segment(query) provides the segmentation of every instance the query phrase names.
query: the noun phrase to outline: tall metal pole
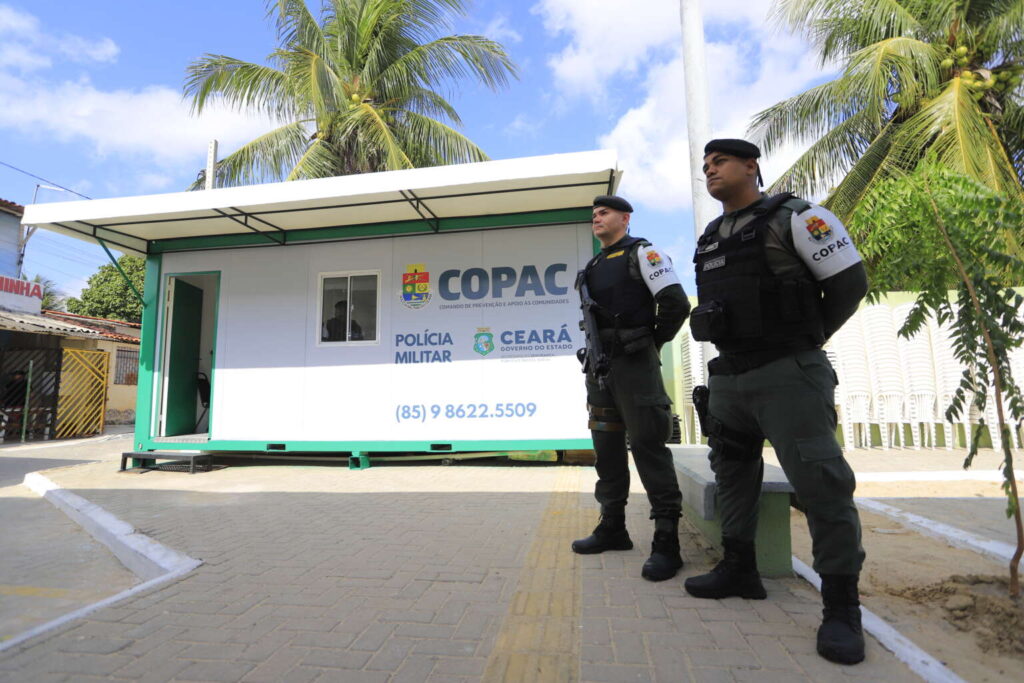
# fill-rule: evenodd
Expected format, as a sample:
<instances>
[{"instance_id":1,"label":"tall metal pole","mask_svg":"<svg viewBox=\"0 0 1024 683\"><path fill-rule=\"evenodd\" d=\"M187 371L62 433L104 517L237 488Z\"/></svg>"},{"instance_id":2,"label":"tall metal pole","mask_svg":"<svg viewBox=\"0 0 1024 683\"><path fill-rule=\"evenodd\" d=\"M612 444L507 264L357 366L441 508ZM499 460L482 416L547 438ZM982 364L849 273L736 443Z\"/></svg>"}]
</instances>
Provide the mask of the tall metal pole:
<instances>
[{"instance_id":1,"label":"tall metal pole","mask_svg":"<svg viewBox=\"0 0 1024 683\"><path fill-rule=\"evenodd\" d=\"M687 128L690 154L689 159L695 236L699 237L705 227L720 211L707 193L703 177L703 148L711 134L708 98L703 20L700 0L680 0L680 12L682 29L684 81L686 104Z\"/></svg>"},{"instance_id":2,"label":"tall metal pole","mask_svg":"<svg viewBox=\"0 0 1024 683\"><path fill-rule=\"evenodd\" d=\"M721 211L707 192L703 174L703 148L711 135L708 96L703 19L700 0L680 0L680 12L683 46L683 59L690 172L695 240L700 237L706 225ZM703 341L700 345L702 361L692 366L692 384L705 384L705 363L717 354L712 344Z\"/></svg>"},{"instance_id":3,"label":"tall metal pole","mask_svg":"<svg viewBox=\"0 0 1024 683\"><path fill-rule=\"evenodd\" d=\"M208 150L204 188L206 190L214 189L216 185L216 170L217 160L218 140L212 139L208 146Z\"/></svg>"}]
</instances>

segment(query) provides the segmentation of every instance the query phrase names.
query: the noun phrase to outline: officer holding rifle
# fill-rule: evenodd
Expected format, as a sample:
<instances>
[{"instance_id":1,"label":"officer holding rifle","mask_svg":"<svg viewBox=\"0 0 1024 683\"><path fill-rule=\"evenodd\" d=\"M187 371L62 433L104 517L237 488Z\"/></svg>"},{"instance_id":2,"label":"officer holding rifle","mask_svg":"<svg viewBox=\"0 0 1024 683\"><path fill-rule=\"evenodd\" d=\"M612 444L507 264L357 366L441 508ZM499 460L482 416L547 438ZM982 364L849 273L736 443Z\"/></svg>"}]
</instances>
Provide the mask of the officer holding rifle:
<instances>
[{"instance_id":1,"label":"officer holding rifle","mask_svg":"<svg viewBox=\"0 0 1024 683\"><path fill-rule=\"evenodd\" d=\"M574 541L571 548L580 555L630 549L634 546L625 526L625 512L630 482L626 441L627 432L634 461L648 496L655 525L651 556L643 566L642 577L655 581L670 579L683 566L677 528L681 510L681 498L671 453L666 446L672 427L670 403L661 378L659 352L663 344L673 339L687 318L690 305L668 256L645 240L628 234L633 207L619 196L598 196L593 201L592 230L602 249L577 276L576 287L580 293L588 347L581 354L586 376L587 400L598 478L594 494L601 507L601 520L590 536Z\"/></svg>"}]
</instances>

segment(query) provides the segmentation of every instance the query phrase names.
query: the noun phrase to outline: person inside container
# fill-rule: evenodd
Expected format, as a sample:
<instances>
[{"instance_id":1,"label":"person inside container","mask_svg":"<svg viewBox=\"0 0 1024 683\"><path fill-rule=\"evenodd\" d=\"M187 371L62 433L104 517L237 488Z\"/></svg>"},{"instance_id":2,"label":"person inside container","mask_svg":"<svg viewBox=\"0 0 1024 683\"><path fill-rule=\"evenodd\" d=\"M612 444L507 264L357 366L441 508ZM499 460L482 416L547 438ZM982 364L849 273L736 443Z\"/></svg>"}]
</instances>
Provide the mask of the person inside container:
<instances>
[{"instance_id":1,"label":"person inside container","mask_svg":"<svg viewBox=\"0 0 1024 683\"><path fill-rule=\"evenodd\" d=\"M322 341L353 341L363 339L362 329L358 322L353 319L351 323L351 330L348 329L348 305L345 299L337 301L334 307L335 315L324 323L322 331Z\"/></svg>"}]
</instances>

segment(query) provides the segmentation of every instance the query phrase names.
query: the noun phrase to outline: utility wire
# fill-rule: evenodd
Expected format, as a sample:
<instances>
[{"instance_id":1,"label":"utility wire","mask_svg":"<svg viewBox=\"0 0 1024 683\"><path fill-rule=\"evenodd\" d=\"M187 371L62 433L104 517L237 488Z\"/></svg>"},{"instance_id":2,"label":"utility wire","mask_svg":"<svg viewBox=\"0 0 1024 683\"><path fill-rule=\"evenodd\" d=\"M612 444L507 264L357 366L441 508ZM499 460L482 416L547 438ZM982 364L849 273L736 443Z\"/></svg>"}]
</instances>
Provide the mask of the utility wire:
<instances>
[{"instance_id":1,"label":"utility wire","mask_svg":"<svg viewBox=\"0 0 1024 683\"><path fill-rule=\"evenodd\" d=\"M86 199L92 199L92 198L68 188L62 186L55 182L46 179L14 166L1 160L0 165L2 165L46 183Z\"/></svg>"}]
</instances>

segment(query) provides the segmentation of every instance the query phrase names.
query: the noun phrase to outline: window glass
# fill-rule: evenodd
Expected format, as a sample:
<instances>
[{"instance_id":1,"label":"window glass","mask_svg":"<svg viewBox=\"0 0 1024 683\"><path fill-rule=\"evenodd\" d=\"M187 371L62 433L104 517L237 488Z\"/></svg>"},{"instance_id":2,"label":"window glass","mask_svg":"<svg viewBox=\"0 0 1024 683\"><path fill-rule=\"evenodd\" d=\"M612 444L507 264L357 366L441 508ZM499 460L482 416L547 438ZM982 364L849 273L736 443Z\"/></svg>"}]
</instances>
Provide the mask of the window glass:
<instances>
[{"instance_id":1,"label":"window glass","mask_svg":"<svg viewBox=\"0 0 1024 683\"><path fill-rule=\"evenodd\" d=\"M360 274L358 275L334 275L321 278L322 288L321 326L320 339L325 342L377 341L378 276L374 274Z\"/></svg>"}]
</instances>

